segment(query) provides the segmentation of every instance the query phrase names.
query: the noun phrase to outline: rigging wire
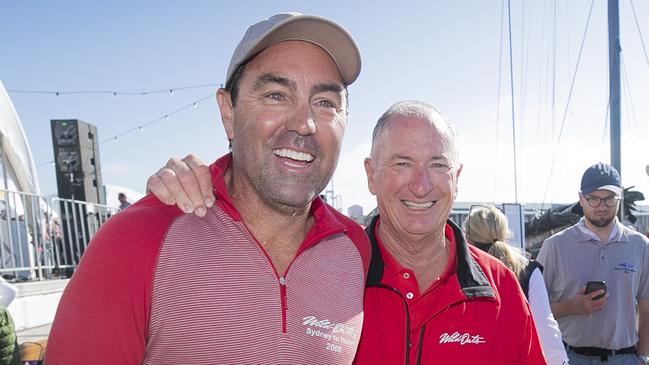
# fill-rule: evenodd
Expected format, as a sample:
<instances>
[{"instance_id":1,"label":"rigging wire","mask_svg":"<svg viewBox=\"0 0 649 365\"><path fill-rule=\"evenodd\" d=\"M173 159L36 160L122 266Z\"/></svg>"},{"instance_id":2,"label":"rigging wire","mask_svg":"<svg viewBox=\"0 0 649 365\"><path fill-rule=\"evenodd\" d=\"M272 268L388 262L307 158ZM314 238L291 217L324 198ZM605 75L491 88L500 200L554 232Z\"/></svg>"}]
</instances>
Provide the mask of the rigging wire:
<instances>
[{"instance_id":1,"label":"rigging wire","mask_svg":"<svg viewBox=\"0 0 649 365\"><path fill-rule=\"evenodd\" d=\"M541 46L541 53L540 60L545 60L545 73L544 75L543 64L540 65L539 70L536 110L535 129L535 135L540 138L541 134L541 115L542 111L548 111L546 107L541 108L540 106L545 104L545 98L547 94L548 77L543 77L547 75L549 64L549 58L546 54L548 48L546 35L549 33L545 31L547 24L547 2L543 2L541 26L542 41L538 42ZM536 161L534 161L535 165L539 165L541 156L535 153ZM545 85L545 90L542 89Z\"/></svg>"},{"instance_id":2,"label":"rigging wire","mask_svg":"<svg viewBox=\"0 0 649 365\"><path fill-rule=\"evenodd\" d=\"M523 1L523 6L522 17L523 27L528 30L522 34L522 39L526 39L521 44L521 88L520 92L519 131L518 133L521 138L524 138L526 125L527 116L528 88L527 88L529 76L529 65L530 53L533 48L528 46L532 43L533 27L534 23L531 14L534 14L534 1L526 7L525 5L525 1Z\"/></svg>"},{"instance_id":3,"label":"rigging wire","mask_svg":"<svg viewBox=\"0 0 649 365\"><path fill-rule=\"evenodd\" d=\"M553 9L553 34L552 67L552 86L551 115L551 141L554 142L554 138L556 113L556 70L557 60L556 58L557 54L558 26L557 17L558 19L558 11L557 0L554 0Z\"/></svg>"},{"instance_id":4,"label":"rigging wire","mask_svg":"<svg viewBox=\"0 0 649 365\"><path fill-rule=\"evenodd\" d=\"M502 63L504 26L504 0L501 0L501 10L500 37L499 60L498 72L497 101L496 108L497 106L496 115L496 136L495 140L496 146L496 150L499 146L499 122L500 114L501 92L502 67ZM494 202L496 199L497 181L498 173L496 164L496 168L494 170Z\"/></svg>"},{"instance_id":5,"label":"rigging wire","mask_svg":"<svg viewBox=\"0 0 649 365\"><path fill-rule=\"evenodd\" d=\"M559 148L570 104L578 71L586 37L588 31L595 0L592 0L589 11L578 55L568 94L568 96L564 110L557 140L556 146L554 150L547 181L542 203L541 209L544 208L548 190L549 188L552 177L554 171L555 163Z\"/></svg>"},{"instance_id":6,"label":"rigging wire","mask_svg":"<svg viewBox=\"0 0 649 365\"><path fill-rule=\"evenodd\" d=\"M520 53L520 68L519 97L519 121L524 120L525 112L525 86L527 81L526 78L526 70L525 53L526 49L525 47L527 34L532 32L526 32L526 0L521 0L521 24L520 47L519 45ZM519 134L522 135L522 129L523 127L521 123L521 130L519 130Z\"/></svg>"},{"instance_id":7,"label":"rigging wire","mask_svg":"<svg viewBox=\"0 0 649 365\"><path fill-rule=\"evenodd\" d=\"M603 161L607 158L606 157L605 155L608 150L605 148L607 141L607 135L609 123L610 103L610 99L608 103L607 101L607 106L604 121L604 125L600 147L600 152L599 161Z\"/></svg>"},{"instance_id":8,"label":"rigging wire","mask_svg":"<svg viewBox=\"0 0 649 365\"><path fill-rule=\"evenodd\" d=\"M513 148L513 157L514 179L514 183L515 203L518 203L517 168L516 143L515 116L515 105L514 88L513 65L512 41L511 22L511 0L508 0L508 13L509 35L509 50L510 72L511 103L512 128Z\"/></svg>"},{"instance_id":9,"label":"rigging wire","mask_svg":"<svg viewBox=\"0 0 649 365\"><path fill-rule=\"evenodd\" d=\"M642 46L644 54L644 56L648 66L649 66L649 57L647 51L642 33L639 24L636 13L634 5L633 0L630 0L630 3L635 23Z\"/></svg>"},{"instance_id":10,"label":"rigging wire","mask_svg":"<svg viewBox=\"0 0 649 365\"><path fill-rule=\"evenodd\" d=\"M637 122L637 118L634 105L632 98L630 81L627 76L626 66L625 64L623 55L621 54L622 81L624 87L625 95L625 106L627 110L627 114L630 120L635 133L631 133L631 135L636 137L640 135L640 130Z\"/></svg>"}]
</instances>

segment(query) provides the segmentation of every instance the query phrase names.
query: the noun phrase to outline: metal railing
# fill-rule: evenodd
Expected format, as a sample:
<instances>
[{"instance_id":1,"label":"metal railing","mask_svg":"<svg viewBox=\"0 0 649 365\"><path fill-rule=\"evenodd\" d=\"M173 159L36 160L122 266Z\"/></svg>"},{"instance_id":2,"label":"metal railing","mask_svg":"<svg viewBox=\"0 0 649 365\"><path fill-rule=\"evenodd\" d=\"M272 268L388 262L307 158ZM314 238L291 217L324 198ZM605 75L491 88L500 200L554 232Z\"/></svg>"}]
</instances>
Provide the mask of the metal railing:
<instances>
[{"instance_id":1,"label":"metal railing","mask_svg":"<svg viewBox=\"0 0 649 365\"><path fill-rule=\"evenodd\" d=\"M70 276L78 264L83 253L101 225L113 215L117 213L117 209L98 204L68 199L53 198L48 201L45 197L36 194L0 189L0 275L18 280L46 279L55 276L65 277Z\"/></svg>"}]
</instances>

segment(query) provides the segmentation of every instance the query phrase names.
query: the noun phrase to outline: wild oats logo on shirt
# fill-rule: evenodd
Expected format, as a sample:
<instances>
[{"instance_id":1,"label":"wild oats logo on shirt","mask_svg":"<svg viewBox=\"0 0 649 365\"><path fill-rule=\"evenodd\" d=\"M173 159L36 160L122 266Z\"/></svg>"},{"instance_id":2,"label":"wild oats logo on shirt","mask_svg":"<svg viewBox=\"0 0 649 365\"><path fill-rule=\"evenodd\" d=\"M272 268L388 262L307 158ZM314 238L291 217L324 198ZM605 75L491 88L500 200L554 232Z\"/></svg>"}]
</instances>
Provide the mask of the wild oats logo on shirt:
<instances>
[{"instance_id":1,"label":"wild oats logo on shirt","mask_svg":"<svg viewBox=\"0 0 649 365\"><path fill-rule=\"evenodd\" d=\"M303 318L303 324L306 328L305 334L312 337L319 337L324 339L329 342L326 345L327 350L335 352L342 352L342 348L341 345L351 346L355 348L360 334L356 328L343 323L333 323L327 319L318 320L315 316L307 316Z\"/></svg>"},{"instance_id":2,"label":"wild oats logo on shirt","mask_svg":"<svg viewBox=\"0 0 649 365\"><path fill-rule=\"evenodd\" d=\"M633 264L625 262L621 262L623 263L619 263L615 268L614 266L614 270L618 271L622 271L626 274L628 274L630 272L636 272L635 267Z\"/></svg>"},{"instance_id":3,"label":"wild oats logo on shirt","mask_svg":"<svg viewBox=\"0 0 649 365\"><path fill-rule=\"evenodd\" d=\"M471 335L468 333L460 334L459 332L455 332L452 334L444 333L440 335L440 339L439 344L452 343L459 343L460 345L471 344L480 344L486 342L483 336L477 335Z\"/></svg>"}]
</instances>

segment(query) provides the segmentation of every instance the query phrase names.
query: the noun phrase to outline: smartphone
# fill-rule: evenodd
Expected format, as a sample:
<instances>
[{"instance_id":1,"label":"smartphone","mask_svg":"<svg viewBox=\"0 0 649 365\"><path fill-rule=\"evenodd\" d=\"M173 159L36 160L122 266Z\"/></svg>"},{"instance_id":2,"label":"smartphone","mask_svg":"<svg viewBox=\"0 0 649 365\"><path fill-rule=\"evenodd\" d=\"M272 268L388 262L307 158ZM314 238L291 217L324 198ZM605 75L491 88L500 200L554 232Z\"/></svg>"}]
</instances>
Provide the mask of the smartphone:
<instances>
[{"instance_id":1,"label":"smartphone","mask_svg":"<svg viewBox=\"0 0 649 365\"><path fill-rule=\"evenodd\" d=\"M597 300L602 298L606 293L607 289L607 286L605 281L589 281L586 286L586 289L585 294L588 294L598 290L603 289L604 293L593 298L593 300Z\"/></svg>"}]
</instances>

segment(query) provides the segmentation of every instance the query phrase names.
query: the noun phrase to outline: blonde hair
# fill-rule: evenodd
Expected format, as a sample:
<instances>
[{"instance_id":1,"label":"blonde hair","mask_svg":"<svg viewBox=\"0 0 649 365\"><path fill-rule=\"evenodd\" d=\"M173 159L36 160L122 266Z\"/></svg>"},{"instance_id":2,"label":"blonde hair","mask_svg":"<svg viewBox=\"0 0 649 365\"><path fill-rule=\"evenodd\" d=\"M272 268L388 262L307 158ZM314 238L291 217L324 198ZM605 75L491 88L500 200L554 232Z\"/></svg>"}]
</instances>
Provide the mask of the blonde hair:
<instances>
[{"instance_id":1,"label":"blonde hair","mask_svg":"<svg viewBox=\"0 0 649 365\"><path fill-rule=\"evenodd\" d=\"M498 209L494 205L476 207L471 209L469 216L465 221L463 226L467 238L472 245L481 244L481 245L492 244L487 253L497 258L509 268L520 278L529 261L520 251L507 243L508 238L511 237L506 216Z\"/></svg>"}]
</instances>

